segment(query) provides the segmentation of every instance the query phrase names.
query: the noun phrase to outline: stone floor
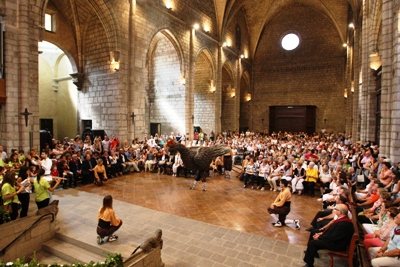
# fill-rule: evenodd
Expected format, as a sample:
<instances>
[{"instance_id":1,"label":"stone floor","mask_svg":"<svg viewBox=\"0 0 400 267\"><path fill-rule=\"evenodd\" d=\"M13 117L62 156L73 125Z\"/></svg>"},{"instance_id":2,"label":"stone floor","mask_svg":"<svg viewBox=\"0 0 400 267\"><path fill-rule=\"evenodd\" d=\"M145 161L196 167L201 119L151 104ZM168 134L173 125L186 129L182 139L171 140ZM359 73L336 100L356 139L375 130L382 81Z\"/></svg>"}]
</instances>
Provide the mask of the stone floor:
<instances>
[{"instance_id":1,"label":"stone floor","mask_svg":"<svg viewBox=\"0 0 400 267\"><path fill-rule=\"evenodd\" d=\"M309 236L308 232L304 230L320 207L320 203L314 198L306 196L293 196L290 218L301 220L302 230L295 230L294 225L278 228L271 226L272 219L266 209L277 196L277 192L246 189L237 178L227 179L217 175L207 180L207 191L203 193L201 184L194 190L188 190L194 180L150 173L136 173L108 180L102 187L91 185L80 186L75 189L57 190L53 197L60 200L60 211L57 219L60 225L60 231L71 234L82 240L95 240L96 214L101 205L103 196L110 194L114 197L114 208L118 217L122 219L124 223L119 232L120 239L116 242L103 245L116 249L116 244L123 255L127 255L158 228L163 230L164 247L162 253L164 263L169 266L303 266L302 256ZM328 259L326 253L322 251L320 259L316 259L315 266L328 266ZM341 260L335 260L335 267L347 266L347 263Z\"/></svg>"}]
</instances>

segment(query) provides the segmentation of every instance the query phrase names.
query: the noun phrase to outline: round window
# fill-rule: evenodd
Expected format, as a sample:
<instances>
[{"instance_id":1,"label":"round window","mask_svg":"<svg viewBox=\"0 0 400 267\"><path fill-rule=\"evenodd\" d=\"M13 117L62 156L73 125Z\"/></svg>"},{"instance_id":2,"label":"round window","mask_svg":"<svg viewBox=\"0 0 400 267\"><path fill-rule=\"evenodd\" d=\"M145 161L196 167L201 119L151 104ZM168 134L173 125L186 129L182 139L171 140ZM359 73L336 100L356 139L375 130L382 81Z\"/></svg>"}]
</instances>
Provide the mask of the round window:
<instances>
[{"instance_id":1,"label":"round window","mask_svg":"<svg viewBox=\"0 0 400 267\"><path fill-rule=\"evenodd\" d=\"M299 46L300 40L297 34L291 33L287 34L282 38L281 44L283 49L288 50L288 51L293 50Z\"/></svg>"}]
</instances>

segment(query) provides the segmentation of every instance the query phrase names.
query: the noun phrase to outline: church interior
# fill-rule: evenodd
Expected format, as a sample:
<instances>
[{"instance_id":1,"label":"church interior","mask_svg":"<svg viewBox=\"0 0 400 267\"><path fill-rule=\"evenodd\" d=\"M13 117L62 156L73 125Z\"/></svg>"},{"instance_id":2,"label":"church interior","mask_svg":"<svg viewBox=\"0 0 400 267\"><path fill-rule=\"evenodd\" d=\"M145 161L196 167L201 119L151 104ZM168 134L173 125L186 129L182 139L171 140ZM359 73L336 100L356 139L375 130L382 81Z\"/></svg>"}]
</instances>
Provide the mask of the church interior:
<instances>
[{"instance_id":1,"label":"church interior","mask_svg":"<svg viewBox=\"0 0 400 267\"><path fill-rule=\"evenodd\" d=\"M343 133L355 143L370 141L379 146L380 152L393 162L400 160L400 90L399 69L400 0L139 0L1 0L0 6L0 144L8 151L14 148L28 151L32 148L42 149L41 132L48 132L56 141L81 135L87 128L102 131L123 141L161 133L181 132L190 142L197 126L207 133L254 131L264 133L281 132L322 132ZM285 247L285 256L290 245L306 246L309 235L303 230L271 228L266 209L261 203L271 203L277 194L250 193L240 188L241 182L220 177L211 178L210 190L189 195L188 180L171 177L163 179L155 174L134 174L109 181L109 186L98 188L88 185L70 190L71 200L77 194L114 195L116 200L144 208L141 212L157 211L273 240L277 255L272 261L277 266L300 266L302 248L296 248L295 259L281 261L279 249ZM178 260L177 248L169 252L165 241L167 266L273 266L262 262L248 262L244 255L240 265L223 264L217 260L202 262L199 258L195 265L191 265L189 256L182 261ZM319 208L319 203L299 196L292 214L306 225ZM315 266L326 266L330 258L326 254ZM55 192L56 198L67 198L68 190ZM335 261L335 266L346 266L346 262ZM61 210L62 217L67 220L68 216ZM243 253L251 255L250 248Z\"/></svg>"}]
</instances>

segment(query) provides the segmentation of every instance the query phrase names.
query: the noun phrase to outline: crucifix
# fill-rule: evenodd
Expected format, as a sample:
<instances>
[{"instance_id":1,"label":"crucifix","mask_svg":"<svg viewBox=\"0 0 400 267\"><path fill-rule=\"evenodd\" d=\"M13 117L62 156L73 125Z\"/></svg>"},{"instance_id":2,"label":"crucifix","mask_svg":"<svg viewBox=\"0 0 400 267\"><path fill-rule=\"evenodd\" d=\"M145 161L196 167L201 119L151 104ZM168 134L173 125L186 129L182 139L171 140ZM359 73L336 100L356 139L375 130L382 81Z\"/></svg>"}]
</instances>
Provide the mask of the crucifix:
<instances>
[{"instance_id":1,"label":"crucifix","mask_svg":"<svg viewBox=\"0 0 400 267\"><path fill-rule=\"evenodd\" d=\"M28 110L29 109L25 108L25 111L21 113L19 113L25 117L25 122L27 128L28 125L28 116L33 114L34 113L28 112Z\"/></svg>"},{"instance_id":2,"label":"crucifix","mask_svg":"<svg viewBox=\"0 0 400 267\"><path fill-rule=\"evenodd\" d=\"M22 115L25 117L25 124L27 128L28 126L28 116L34 114L30 112L29 113L27 108L25 108L25 111L19 114ZM31 149L33 146L33 133L31 130L29 133L29 143Z\"/></svg>"},{"instance_id":3,"label":"crucifix","mask_svg":"<svg viewBox=\"0 0 400 267\"><path fill-rule=\"evenodd\" d=\"M133 134L136 134L135 119L136 116L134 112L132 112L130 116L131 117L131 121L133 126Z\"/></svg>"},{"instance_id":4,"label":"crucifix","mask_svg":"<svg viewBox=\"0 0 400 267\"><path fill-rule=\"evenodd\" d=\"M134 112L132 112L130 116L132 121L132 124L134 124L136 114L135 116Z\"/></svg>"}]
</instances>

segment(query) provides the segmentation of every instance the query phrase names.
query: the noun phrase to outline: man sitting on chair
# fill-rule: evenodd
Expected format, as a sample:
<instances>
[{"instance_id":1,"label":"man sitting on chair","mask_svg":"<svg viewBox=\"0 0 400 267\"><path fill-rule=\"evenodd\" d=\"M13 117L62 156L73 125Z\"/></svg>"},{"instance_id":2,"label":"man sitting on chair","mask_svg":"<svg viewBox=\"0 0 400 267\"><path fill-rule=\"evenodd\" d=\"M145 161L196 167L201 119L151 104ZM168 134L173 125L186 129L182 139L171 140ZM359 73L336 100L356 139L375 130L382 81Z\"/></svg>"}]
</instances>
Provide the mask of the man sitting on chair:
<instances>
[{"instance_id":1,"label":"man sitting on chair","mask_svg":"<svg viewBox=\"0 0 400 267\"><path fill-rule=\"evenodd\" d=\"M322 249L326 249L334 251L345 251L350 243L352 237L354 233L354 229L352 221L347 216L348 211L348 207L343 204L337 204L333 211L338 218L327 228L322 232L314 234L311 240L308 242L307 249L305 252L304 261L307 264L303 267L313 267L314 259L317 255L318 250Z\"/></svg>"}]
</instances>

